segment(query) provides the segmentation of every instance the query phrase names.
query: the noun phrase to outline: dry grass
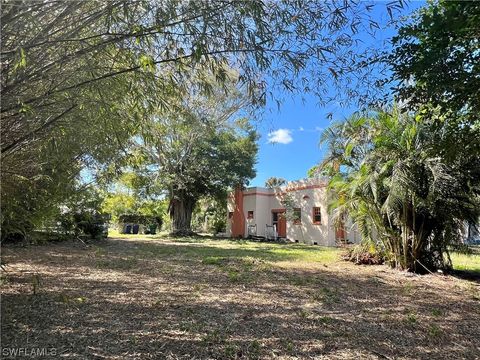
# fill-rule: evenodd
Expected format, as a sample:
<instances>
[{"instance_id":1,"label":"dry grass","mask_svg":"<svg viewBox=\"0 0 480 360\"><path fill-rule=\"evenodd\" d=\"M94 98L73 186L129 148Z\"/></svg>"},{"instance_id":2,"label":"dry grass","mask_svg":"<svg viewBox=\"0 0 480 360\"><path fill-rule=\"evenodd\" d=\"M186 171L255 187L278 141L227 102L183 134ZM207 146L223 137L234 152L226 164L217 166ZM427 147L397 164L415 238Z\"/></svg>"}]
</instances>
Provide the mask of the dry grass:
<instances>
[{"instance_id":1,"label":"dry grass","mask_svg":"<svg viewBox=\"0 0 480 360\"><path fill-rule=\"evenodd\" d=\"M442 275L418 276L396 272L383 266L358 266L338 260L339 250L315 247L231 241L200 238L177 239L145 237L125 237L106 240L86 248L77 243L64 243L24 248L8 247L3 249L3 257L9 266L2 276L2 348L56 348L60 356L76 359L181 359L276 358L355 359L460 358L471 359L480 358L480 283Z\"/></svg>"}]
</instances>

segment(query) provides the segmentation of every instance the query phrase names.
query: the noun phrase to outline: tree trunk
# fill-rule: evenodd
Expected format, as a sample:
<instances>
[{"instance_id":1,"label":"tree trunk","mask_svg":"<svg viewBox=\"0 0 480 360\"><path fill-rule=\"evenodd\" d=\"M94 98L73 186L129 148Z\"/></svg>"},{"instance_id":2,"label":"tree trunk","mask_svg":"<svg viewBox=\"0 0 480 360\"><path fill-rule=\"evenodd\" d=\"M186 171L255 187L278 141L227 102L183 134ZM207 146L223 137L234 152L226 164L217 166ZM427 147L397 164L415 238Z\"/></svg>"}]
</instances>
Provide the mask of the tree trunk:
<instances>
[{"instance_id":1,"label":"tree trunk","mask_svg":"<svg viewBox=\"0 0 480 360\"><path fill-rule=\"evenodd\" d=\"M179 191L174 193L170 202L169 209L169 213L171 221L172 227L172 235L184 236L188 236L194 234L191 228L192 215L196 200L190 196L189 196L183 191Z\"/></svg>"}]
</instances>

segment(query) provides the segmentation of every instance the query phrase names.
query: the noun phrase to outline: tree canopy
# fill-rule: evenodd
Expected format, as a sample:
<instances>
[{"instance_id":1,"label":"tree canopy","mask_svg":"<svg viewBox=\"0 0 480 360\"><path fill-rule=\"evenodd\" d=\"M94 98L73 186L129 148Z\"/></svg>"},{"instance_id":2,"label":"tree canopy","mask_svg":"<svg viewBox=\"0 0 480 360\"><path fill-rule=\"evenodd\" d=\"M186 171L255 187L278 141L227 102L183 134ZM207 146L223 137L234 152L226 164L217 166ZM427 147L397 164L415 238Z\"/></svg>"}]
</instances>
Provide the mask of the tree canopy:
<instances>
[{"instance_id":1,"label":"tree canopy","mask_svg":"<svg viewBox=\"0 0 480 360\"><path fill-rule=\"evenodd\" d=\"M478 91L480 84L480 3L473 1L445 1L441 0L420 9L419 13L411 23L400 27L398 34L393 40L394 50L388 57L394 73L394 80L400 82L397 90L400 97L412 107L416 108L427 105L441 108L443 112L451 111L463 114L460 120L478 124L478 114L480 110L480 98Z\"/></svg>"},{"instance_id":2,"label":"tree canopy","mask_svg":"<svg viewBox=\"0 0 480 360\"><path fill-rule=\"evenodd\" d=\"M375 242L377 249L383 252L392 266L419 272L451 266L448 255L449 249L459 243L465 223L477 223L480 213L480 139L479 115L480 60L479 43L480 6L474 2L438 1L421 8L409 23L402 24L393 40L393 51L385 57L393 75L387 82L396 83L395 94L399 100L398 105L378 111L355 114L344 122L334 124L323 134L322 141L328 144L329 155L322 165L330 174L336 174L329 184L336 194L330 208L338 216L350 214L366 241Z\"/></svg>"},{"instance_id":3,"label":"tree canopy","mask_svg":"<svg viewBox=\"0 0 480 360\"><path fill-rule=\"evenodd\" d=\"M226 81L226 67L238 70L238 81L245 89L253 104L262 104L275 88L298 93L309 91L317 94L323 102L331 86L329 80L339 85L355 55L355 37L361 28L374 24L369 15L370 6L362 2L340 3L335 2L287 1L272 2L256 1L179 1L119 0L110 2L82 1L32 2L7 1L2 4L1 27L1 81L2 103L1 150L2 172L2 237L11 230L23 232L33 224L31 220L35 217L41 222L50 208L57 206L73 192L82 188L86 181L94 181L98 170L103 170L121 156L138 130L140 120L153 114L160 109L174 111L169 101L173 92L180 95L189 91L182 76L201 67L210 71L218 82ZM211 91L211 79L200 74L195 79L195 88L205 96Z\"/></svg>"},{"instance_id":4,"label":"tree canopy","mask_svg":"<svg viewBox=\"0 0 480 360\"><path fill-rule=\"evenodd\" d=\"M203 197L221 197L226 194L227 189L238 185L247 184L249 180L255 176L255 166L257 150L257 135L247 118L239 116L251 100L244 93L245 89L237 86L238 73L230 69L228 72L229 82L219 82L211 75L212 87L209 95L201 95L195 88L196 73L183 76L184 82L190 84L190 91L185 93L180 97L174 92L168 102L175 111L160 109L155 113L141 121L138 136L134 139L130 149L135 161L138 153L138 164L144 168L154 183L167 194L170 201L169 210L173 233L189 233L191 229L191 218L196 202ZM224 86L229 86L228 91L224 91Z\"/></svg>"}]
</instances>

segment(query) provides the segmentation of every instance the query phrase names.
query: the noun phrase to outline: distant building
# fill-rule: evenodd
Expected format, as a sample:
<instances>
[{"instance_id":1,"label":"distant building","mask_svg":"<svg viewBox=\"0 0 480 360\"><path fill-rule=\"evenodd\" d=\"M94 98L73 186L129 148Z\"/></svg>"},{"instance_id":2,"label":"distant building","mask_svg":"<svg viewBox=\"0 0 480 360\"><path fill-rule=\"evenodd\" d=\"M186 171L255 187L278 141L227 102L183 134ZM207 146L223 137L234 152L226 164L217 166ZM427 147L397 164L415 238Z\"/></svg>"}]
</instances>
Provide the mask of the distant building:
<instances>
[{"instance_id":1,"label":"distant building","mask_svg":"<svg viewBox=\"0 0 480 360\"><path fill-rule=\"evenodd\" d=\"M463 235L464 243L467 244L480 244L480 219L475 224L473 223L465 223L465 227Z\"/></svg>"},{"instance_id":2,"label":"distant building","mask_svg":"<svg viewBox=\"0 0 480 360\"><path fill-rule=\"evenodd\" d=\"M341 242L359 243L361 237L348 220L335 226L327 210L328 200L327 181L319 179L309 179L290 182L283 186L271 189L260 187L254 187L243 189L236 189L229 197L228 206L227 235L231 237L246 237L250 235L261 237L271 237L273 229L278 237L301 243L329 246L334 246ZM285 199L288 199L290 211L286 213Z\"/></svg>"}]
</instances>

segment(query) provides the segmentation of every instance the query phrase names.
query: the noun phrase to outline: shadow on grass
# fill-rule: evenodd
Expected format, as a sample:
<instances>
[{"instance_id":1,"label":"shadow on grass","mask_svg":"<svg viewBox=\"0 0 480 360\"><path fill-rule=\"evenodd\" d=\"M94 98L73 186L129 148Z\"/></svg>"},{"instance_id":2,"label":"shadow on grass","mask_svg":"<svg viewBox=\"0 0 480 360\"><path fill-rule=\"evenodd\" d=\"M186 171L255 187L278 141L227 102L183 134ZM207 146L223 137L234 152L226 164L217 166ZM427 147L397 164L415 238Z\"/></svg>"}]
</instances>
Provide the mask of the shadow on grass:
<instances>
[{"instance_id":1,"label":"shadow on grass","mask_svg":"<svg viewBox=\"0 0 480 360\"><path fill-rule=\"evenodd\" d=\"M35 264L42 279L38 295L32 295L24 274L17 275L2 291L2 344L3 348L20 347L54 347L62 356L74 358L139 359L169 359L211 358L215 359L296 357L301 358L329 357L340 358L479 358L479 302L465 292L449 288L426 287L406 279L392 281L362 270L337 272L319 268L308 271L265 267L264 261L289 261L298 259L306 251L316 254L330 253L331 249L315 247L244 243L245 248L230 248L238 242L221 240L190 243L177 241L144 241L109 239L89 248L72 248L59 244L44 246L42 256L37 256L40 249L26 249L11 262Z\"/></svg>"},{"instance_id":2,"label":"shadow on grass","mask_svg":"<svg viewBox=\"0 0 480 360\"><path fill-rule=\"evenodd\" d=\"M339 249L323 247L292 244L266 243L253 242L248 240L214 239L210 238L175 238L167 242L162 242L162 240L143 240L137 241L133 239L126 242L122 239L111 238L101 244L107 247L117 248L119 244L125 251L127 247L134 252L153 255L166 256L174 254L179 255L185 255L194 258L200 258L208 256L243 257L249 256L266 260L277 261L284 261L293 260L302 256L299 253L319 255L336 253Z\"/></svg>"},{"instance_id":3,"label":"shadow on grass","mask_svg":"<svg viewBox=\"0 0 480 360\"><path fill-rule=\"evenodd\" d=\"M478 282L480 283L480 270L454 270L449 274L457 278L467 280Z\"/></svg>"},{"instance_id":4,"label":"shadow on grass","mask_svg":"<svg viewBox=\"0 0 480 360\"><path fill-rule=\"evenodd\" d=\"M257 283L254 296L251 291L243 296L233 287L217 289L217 284L211 280L210 287L203 287L196 296L180 286L178 281L194 270L185 264L184 272L170 278L170 287L162 288L154 283L144 284L134 281L118 284L80 278L68 279L53 275L47 282L70 289L60 293L53 288L45 288L36 296L19 293L5 293L2 298L2 344L4 348L21 347L53 347L64 356L78 358L136 359L181 358L269 358L290 356L304 358L328 356L347 358L381 358L400 357L425 359L438 358L479 358L478 325L471 299L459 304L458 299L445 297L440 305L437 297L418 294L414 300L402 293L398 287L373 282L367 277L359 275L355 277L339 274L326 274L318 270L314 277L323 279L287 289L277 278L290 276L291 272L285 270L279 271L278 276ZM442 316L431 318L434 311ZM200 280L204 274L196 274Z\"/></svg>"}]
</instances>

